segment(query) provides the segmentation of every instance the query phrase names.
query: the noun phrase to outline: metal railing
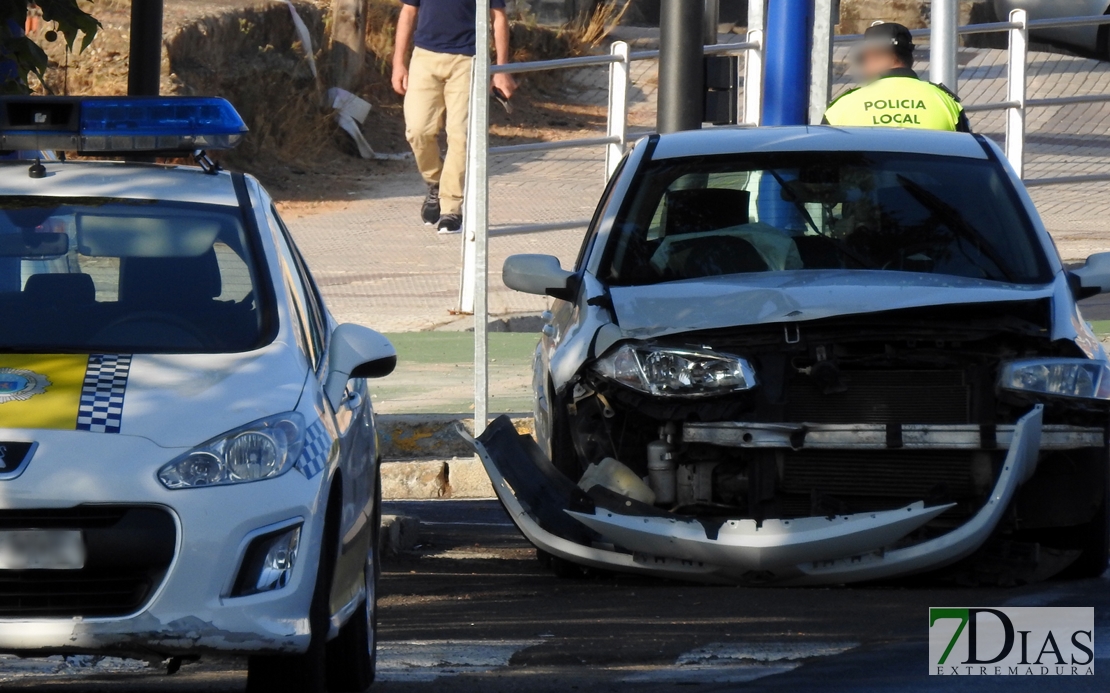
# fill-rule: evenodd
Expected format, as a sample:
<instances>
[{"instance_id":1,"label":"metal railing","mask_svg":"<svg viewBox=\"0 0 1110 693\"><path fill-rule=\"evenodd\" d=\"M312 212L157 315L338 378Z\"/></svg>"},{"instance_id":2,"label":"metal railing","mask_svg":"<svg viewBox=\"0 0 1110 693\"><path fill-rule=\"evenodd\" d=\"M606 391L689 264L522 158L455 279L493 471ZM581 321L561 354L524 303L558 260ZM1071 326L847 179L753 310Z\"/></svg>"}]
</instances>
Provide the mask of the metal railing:
<instances>
[{"instance_id":1,"label":"metal railing","mask_svg":"<svg viewBox=\"0 0 1110 693\"><path fill-rule=\"evenodd\" d=\"M612 44L609 54L517 63L490 67L490 74L510 73L515 75L560 70L573 70L594 67L608 67L606 130L604 136L488 147L488 157L605 146L604 184L617 168L629 143L629 120L632 62L658 59L660 50L631 51L628 42L618 41ZM743 125L759 126L762 107L763 57L762 53L763 31L751 28L744 42L704 46L705 56L746 54L743 81ZM470 246L477 239L466 237L464 241L462 273L457 313L474 313L476 285L475 254ZM576 219L563 222L513 225L487 229L490 237L584 228L589 224L589 219ZM467 179L478 172L468 170Z\"/></svg>"},{"instance_id":2,"label":"metal railing","mask_svg":"<svg viewBox=\"0 0 1110 693\"><path fill-rule=\"evenodd\" d=\"M1004 101L965 105L964 109L967 113L1001 111L1006 111L1004 148L1008 161L1028 187L1088 183L1110 181L1110 173L1031 179L1025 179L1026 114L1030 109L1095 103L1110 103L1110 94L1091 94L1051 98L1028 98L1029 34L1030 30L1110 25L1110 15L1034 20L1029 20L1026 10L1017 9L1011 12L1009 21L988 23L958 27L958 35L970 35L1007 32L1008 36L1007 95ZM846 35L836 37L835 42L841 44L858 42L863 39L863 35ZM928 37L929 29L910 32L916 37Z\"/></svg>"}]
</instances>

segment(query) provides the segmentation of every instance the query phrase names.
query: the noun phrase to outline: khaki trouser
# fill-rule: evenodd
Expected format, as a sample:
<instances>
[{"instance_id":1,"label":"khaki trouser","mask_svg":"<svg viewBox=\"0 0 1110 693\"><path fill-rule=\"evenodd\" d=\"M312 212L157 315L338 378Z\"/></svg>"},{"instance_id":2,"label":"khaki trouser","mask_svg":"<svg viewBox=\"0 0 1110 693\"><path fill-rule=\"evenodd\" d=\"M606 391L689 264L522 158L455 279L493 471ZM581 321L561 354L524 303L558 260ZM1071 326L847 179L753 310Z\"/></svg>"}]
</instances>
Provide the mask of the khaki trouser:
<instances>
[{"instance_id":1,"label":"khaki trouser","mask_svg":"<svg viewBox=\"0 0 1110 693\"><path fill-rule=\"evenodd\" d=\"M440 185L441 214L461 214L465 173L472 57L438 53L415 47L410 63L408 88L404 103L406 137L413 150L417 166L426 183ZM445 127L447 136L447 154L441 161L438 139L439 131Z\"/></svg>"}]
</instances>

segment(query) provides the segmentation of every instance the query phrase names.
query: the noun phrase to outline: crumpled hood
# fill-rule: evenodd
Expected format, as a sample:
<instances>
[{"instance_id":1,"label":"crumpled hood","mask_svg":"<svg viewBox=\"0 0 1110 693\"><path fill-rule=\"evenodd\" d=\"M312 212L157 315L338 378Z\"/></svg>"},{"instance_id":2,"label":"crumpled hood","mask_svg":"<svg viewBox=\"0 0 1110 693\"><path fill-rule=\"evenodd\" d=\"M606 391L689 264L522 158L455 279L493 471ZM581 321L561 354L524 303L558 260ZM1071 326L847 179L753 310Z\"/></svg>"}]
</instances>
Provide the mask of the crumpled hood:
<instances>
[{"instance_id":1,"label":"crumpled hood","mask_svg":"<svg viewBox=\"0 0 1110 693\"><path fill-rule=\"evenodd\" d=\"M672 282L648 286L612 287L610 292L618 324L626 337L644 339L685 332L738 326L809 321L832 317L940 305L1025 301L1050 298L1054 293L1054 286L1025 286L939 275L886 271L810 271L749 274Z\"/></svg>"},{"instance_id":2,"label":"crumpled hood","mask_svg":"<svg viewBox=\"0 0 1110 693\"><path fill-rule=\"evenodd\" d=\"M193 447L227 431L267 416L296 409L304 387L307 373L296 351L280 343L275 343L261 350L242 354L166 355L137 355L133 357L128 377L120 428L120 434L146 437L162 447Z\"/></svg>"}]
</instances>

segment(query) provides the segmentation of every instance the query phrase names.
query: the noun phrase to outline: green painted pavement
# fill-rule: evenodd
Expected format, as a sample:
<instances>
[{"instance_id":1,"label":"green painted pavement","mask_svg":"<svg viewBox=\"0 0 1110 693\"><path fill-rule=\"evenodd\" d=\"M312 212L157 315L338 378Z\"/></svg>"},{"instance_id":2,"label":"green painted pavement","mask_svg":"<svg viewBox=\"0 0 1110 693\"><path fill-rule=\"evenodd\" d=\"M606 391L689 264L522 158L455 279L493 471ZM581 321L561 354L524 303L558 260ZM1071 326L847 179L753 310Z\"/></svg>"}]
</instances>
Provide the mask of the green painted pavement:
<instances>
[{"instance_id":1,"label":"green painted pavement","mask_svg":"<svg viewBox=\"0 0 1110 693\"><path fill-rule=\"evenodd\" d=\"M474 334L469 332L410 332L386 334L398 350L398 369L388 378L370 382L376 412L389 414L468 413L473 411L474 373ZM532 357L540 335L532 333L491 333L489 337L490 367L490 411L497 413L525 413L532 411L531 378Z\"/></svg>"}]
</instances>

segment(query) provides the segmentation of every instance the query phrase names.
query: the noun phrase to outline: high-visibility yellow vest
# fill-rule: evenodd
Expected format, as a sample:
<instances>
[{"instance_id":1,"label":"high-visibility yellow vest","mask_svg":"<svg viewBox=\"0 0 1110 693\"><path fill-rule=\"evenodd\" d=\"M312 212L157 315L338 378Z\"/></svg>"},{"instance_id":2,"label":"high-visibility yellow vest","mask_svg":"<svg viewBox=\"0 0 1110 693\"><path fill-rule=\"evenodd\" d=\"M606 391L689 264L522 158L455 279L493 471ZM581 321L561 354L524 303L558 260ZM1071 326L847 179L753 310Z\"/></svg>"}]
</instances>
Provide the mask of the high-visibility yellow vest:
<instances>
[{"instance_id":1,"label":"high-visibility yellow vest","mask_svg":"<svg viewBox=\"0 0 1110 693\"><path fill-rule=\"evenodd\" d=\"M945 90L931 83L912 77L893 76L881 78L841 96L827 110L825 119L828 124L836 126L865 126L926 129L956 132L963 110L959 102Z\"/></svg>"}]
</instances>

